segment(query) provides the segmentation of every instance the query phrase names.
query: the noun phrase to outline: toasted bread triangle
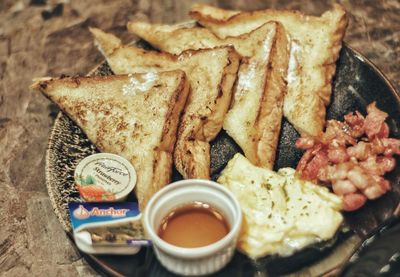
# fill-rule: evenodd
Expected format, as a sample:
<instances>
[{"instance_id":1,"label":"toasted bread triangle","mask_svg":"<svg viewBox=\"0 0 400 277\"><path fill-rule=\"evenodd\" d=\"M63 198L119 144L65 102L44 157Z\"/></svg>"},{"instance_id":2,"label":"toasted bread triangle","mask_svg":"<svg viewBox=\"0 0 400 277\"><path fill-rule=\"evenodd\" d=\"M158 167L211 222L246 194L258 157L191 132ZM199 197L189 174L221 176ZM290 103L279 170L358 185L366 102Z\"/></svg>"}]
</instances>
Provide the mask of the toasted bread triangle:
<instances>
[{"instance_id":1,"label":"toasted bread triangle","mask_svg":"<svg viewBox=\"0 0 400 277\"><path fill-rule=\"evenodd\" d=\"M111 34L106 33L98 29L90 28L95 37L95 41L101 52L105 54L106 60L115 74L124 74L136 72L156 72L167 70L182 69L187 75L191 88L187 103L183 113L178 131L178 136L174 154L175 167L186 178L195 178L210 179L210 149L209 142L214 139L221 129L225 115L231 102L232 90L239 64L240 57L231 46L194 51L190 50L184 52L179 56L141 49L133 46L123 46L118 38Z\"/></svg>"},{"instance_id":2,"label":"toasted bread triangle","mask_svg":"<svg viewBox=\"0 0 400 277\"><path fill-rule=\"evenodd\" d=\"M183 109L189 90L189 86L184 72L176 70L171 72L95 77L70 77L38 80L32 85L33 89L40 91L47 97L54 102L81 128L100 151L118 154L128 159L137 170L137 182L135 190L142 212L151 196L170 181L172 169L172 156L180 113Z\"/></svg>"},{"instance_id":3,"label":"toasted bread triangle","mask_svg":"<svg viewBox=\"0 0 400 277\"><path fill-rule=\"evenodd\" d=\"M301 134L316 136L322 132L325 124L326 107L329 103L332 89L332 79L335 72L336 64L348 20L345 10L339 5L335 4L332 9L326 12L319 17L313 16L307 16L299 12L275 10L270 9L251 12L245 12L225 10L208 5L198 4L191 9L190 15L200 23L221 38L243 34L255 29L269 21L276 21L281 22L291 38L291 53L288 77L288 92L284 102L284 115Z\"/></svg>"},{"instance_id":4,"label":"toasted bread triangle","mask_svg":"<svg viewBox=\"0 0 400 277\"><path fill-rule=\"evenodd\" d=\"M249 160L256 165L272 169L274 163L281 125L283 99L286 91L285 79L288 65L289 50L286 33L280 23L272 22L267 23L249 33L234 37L219 38L210 31L204 28L179 28L167 25L154 25L142 22L129 22L128 29L154 46L164 51L177 54L188 49L199 49L224 45L233 45L238 53L243 57L238 74L238 80L235 87L233 103L225 118L223 127L242 149Z\"/></svg>"}]
</instances>

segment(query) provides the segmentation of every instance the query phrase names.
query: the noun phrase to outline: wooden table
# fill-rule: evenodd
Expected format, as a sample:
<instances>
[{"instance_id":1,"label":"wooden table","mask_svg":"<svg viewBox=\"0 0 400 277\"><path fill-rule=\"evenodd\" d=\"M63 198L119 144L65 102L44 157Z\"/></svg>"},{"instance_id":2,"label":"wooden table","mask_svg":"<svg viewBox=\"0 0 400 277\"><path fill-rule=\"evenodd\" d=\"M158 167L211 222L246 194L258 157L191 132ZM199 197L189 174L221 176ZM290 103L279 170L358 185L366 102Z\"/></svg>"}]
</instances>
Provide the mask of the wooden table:
<instances>
[{"instance_id":1,"label":"wooden table","mask_svg":"<svg viewBox=\"0 0 400 277\"><path fill-rule=\"evenodd\" d=\"M48 135L57 111L42 95L29 92L28 87L34 77L65 74L71 75L84 74L102 60L102 56L93 45L87 26L96 26L116 34L127 42L135 37L126 32L125 24L130 19L144 19L152 22L173 23L188 19L187 12L193 2L206 2L228 8L251 10L269 7L298 9L310 14L320 14L330 7L328 1L273 0L235 1L224 0L214 1L141 0L137 1L121 0L108 1L104 0L83 1L73 0L1 0L0 5L0 191L0 276L97 276L96 272L83 260L61 228L52 210L45 186L44 167L44 159ZM375 63L393 83L396 89L400 91L400 2L396 0L344 0L340 1L350 13L350 25L346 33L345 41Z\"/></svg>"}]
</instances>

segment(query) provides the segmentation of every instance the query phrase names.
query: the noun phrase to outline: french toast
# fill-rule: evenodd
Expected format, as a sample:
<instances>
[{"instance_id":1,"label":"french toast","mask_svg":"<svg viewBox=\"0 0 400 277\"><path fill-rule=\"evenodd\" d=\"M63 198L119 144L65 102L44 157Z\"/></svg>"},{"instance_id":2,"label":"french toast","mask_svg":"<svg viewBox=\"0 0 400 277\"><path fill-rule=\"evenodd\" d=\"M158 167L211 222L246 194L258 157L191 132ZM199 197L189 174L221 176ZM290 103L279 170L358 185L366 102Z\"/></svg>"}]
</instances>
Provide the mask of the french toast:
<instances>
[{"instance_id":1,"label":"french toast","mask_svg":"<svg viewBox=\"0 0 400 277\"><path fill-rule=\"evenodd\" d=\"M168 70L181 69L186 73L191 89L186 106L182 115L178 131L178 135L174 153L175 166L184 178L195 178L210 179L210 147L209 142L214 139L221 129L227 111L231 102L232 91L239 65L240 57L231 46L200 50L196 51L188 50L177 56L171 54L141 49L134 46L123 46L120 40L113 35L91 27L97 45L106 58L108 63L115 74L122 74L148 72L156 72Z\"/></svg>"},{"instance_id":2,"label":"french toast","mask_svg":"<svg viewBox=\"0 0 400 277\"><path fill-rule=\"evenodd\" d=\"M121 155L130 161L137 171L137 181L135 192L142 212L152 195L170 182L172 171L172 157L180 114L183 110L189 91L189 84L183 71L177 70L167 72L111 76L48 78L43 78L35 82L31 88L42 93L48 98L55 103L81 128L100 151Z\"/></svg>"},{"instance_id":3,"label":"french toast","mask_svg":"<svg viewBox=\"0 0 400 277\"><path fill-rule=\"evenodd\" d=\"M291 39L291 48L288 75L288 91L284 101L284 115L300 134L305 135L317 136L323 131L325 123L326 108L329 104L332 88L332 79L335 73L337 59L342 45L342 41L348 21L346 13L342 6L335 4L332 9L324 13L320 17L312 16L307 16L299 12L268 9L259 11L247 12L226 10L203 4L193 5L190 13L191 17L195 19L202 25L209 29L220 38L239 35L251 31L269 21L276 21L281 22Z\"/></svg>"},{"instance_id":4,"label":"french toast","mask_svg":"<svg viewBox=\"0 0 400 277\"><path fill-rule=\"evenodd\" d=\"M238 53L243 57L238 73L238 79L236 83L231 107L225 118L223 127L241 148L246 156L253 164L271 169L274 163L281 125L283 99L286 92L286 79L289 54L289 46L286 34L281 24L276 22L269 22L250 32L236 37L228 37L221 39L205 28L179 28L175 26L163 25L154 25L142 22L129 22L128 29L157 48L174 54L178 54L187 49L200 49L225 45L233 45Z\"/></svg>"}]
</instances>

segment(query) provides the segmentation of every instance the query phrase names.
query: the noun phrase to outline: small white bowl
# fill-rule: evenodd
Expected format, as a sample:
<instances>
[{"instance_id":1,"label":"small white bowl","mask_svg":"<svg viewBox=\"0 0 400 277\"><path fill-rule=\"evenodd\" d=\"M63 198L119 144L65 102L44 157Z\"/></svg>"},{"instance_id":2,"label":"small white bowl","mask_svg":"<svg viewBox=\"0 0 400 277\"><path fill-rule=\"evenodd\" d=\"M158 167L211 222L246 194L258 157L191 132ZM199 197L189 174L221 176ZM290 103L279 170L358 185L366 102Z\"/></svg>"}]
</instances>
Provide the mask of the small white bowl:
<instances>
[{"instance_id":1,"label":"small white bowl","mask_svg":"<svg viewBox=\"0 0 400 277\"><path fill-rule=\"evenodd\" d=\"M190 276L211 274L223 268L232 258L235 251L238 236L241 228L242 214L240 206L234 195L227 189L221 185L212 181L196 179L189 179L173 183L163 188L154 195L149 202L144 212L143 218L145 231L153 243L153 247L157 257L163 266L173 273ZM220 240L212 244L203 247L191 248L178 247L168 243L160 238L157 234L160 225L163 218L169 214L173 209L183 205L195 202L198 201L208 204L220 212L226 220L230 228L230 232Z\"/></svg>"}]
</instances>

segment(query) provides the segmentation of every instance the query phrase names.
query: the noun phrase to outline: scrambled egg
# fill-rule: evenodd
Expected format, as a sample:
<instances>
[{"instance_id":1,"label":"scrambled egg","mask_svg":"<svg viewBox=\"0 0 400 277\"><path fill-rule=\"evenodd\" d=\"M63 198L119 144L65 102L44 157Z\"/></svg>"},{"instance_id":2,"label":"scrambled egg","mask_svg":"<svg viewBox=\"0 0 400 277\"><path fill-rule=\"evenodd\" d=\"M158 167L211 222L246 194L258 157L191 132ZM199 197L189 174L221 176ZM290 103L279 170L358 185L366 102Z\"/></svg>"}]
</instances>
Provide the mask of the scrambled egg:
<instances>
[{"instance_id":1,"label":"scrambled egg","mask_svg":"<svg viewBox=\"0 0 400 277\"><path fill-rule=\"evenodd\" d=\"M329 192L327 188L316 185L310 182L300 180L295 175L295 170L291 168L284 168L276 172L254 166L242 154L236 154L223 171L218 180L219 183L227 187L238 199L242 208L243 216L242 230L238 243L238 249L254 259L268 255L277 254L283 256L287 256L310 244L329 239L333 237L343 221L340 211L342 204L342 199L334 194Z\"/></svg>"}]
</instances>

